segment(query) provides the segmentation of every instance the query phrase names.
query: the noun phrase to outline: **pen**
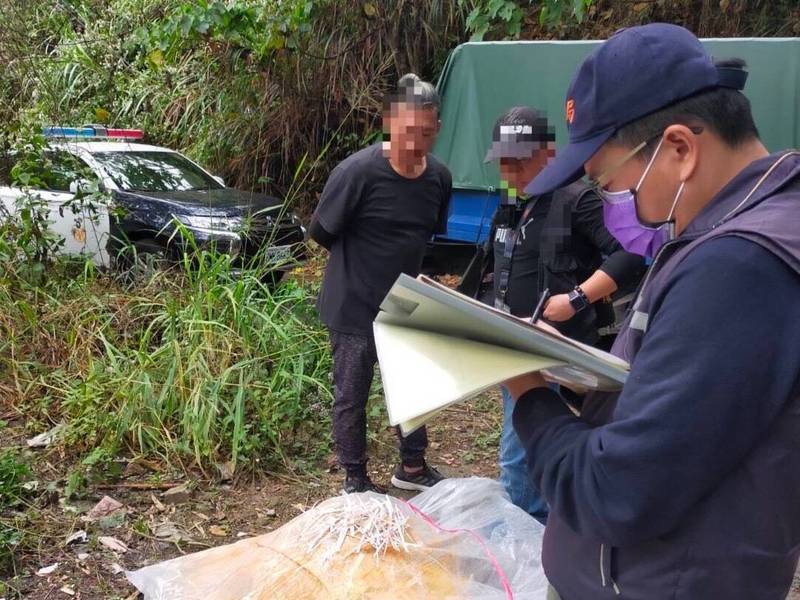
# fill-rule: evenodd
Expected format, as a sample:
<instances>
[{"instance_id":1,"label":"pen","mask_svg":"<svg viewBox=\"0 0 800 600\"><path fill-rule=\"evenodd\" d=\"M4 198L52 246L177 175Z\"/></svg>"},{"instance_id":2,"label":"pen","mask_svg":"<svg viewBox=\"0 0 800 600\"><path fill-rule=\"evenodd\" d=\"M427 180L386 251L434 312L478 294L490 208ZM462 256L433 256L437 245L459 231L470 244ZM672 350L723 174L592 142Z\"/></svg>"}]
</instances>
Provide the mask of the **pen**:
<instances>
[{"instance_id":1,"label":"pen","mask_svg":"<svg viewBox=\"0 0 800 600\"><path fill-rule=\"evenodd\" d=\"M546 302L549 297L549 288L544 290L534 310L529 323L533 324L540 318Z\"/></svg>"}]
</instances>

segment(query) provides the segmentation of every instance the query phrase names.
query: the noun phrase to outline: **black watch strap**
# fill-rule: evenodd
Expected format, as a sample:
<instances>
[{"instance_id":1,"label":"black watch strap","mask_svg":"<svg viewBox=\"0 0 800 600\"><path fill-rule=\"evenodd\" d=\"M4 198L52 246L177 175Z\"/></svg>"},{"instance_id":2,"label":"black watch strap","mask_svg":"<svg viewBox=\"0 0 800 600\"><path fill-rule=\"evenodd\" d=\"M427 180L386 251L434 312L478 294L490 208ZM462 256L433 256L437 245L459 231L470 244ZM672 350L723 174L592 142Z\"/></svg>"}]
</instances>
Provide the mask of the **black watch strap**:
<instances>
[{"instance_id":1,"label":"black watch strap","mask_svg":"<svg viewBox=\"0 0 800 600\"><path fill-rule=\"evenodd\" d=\"M584 291L579 286L575 286L575 288L570 292L568 296L570 304L577 313L587 308L591 304Z\"/></svg>"}]
</instances>

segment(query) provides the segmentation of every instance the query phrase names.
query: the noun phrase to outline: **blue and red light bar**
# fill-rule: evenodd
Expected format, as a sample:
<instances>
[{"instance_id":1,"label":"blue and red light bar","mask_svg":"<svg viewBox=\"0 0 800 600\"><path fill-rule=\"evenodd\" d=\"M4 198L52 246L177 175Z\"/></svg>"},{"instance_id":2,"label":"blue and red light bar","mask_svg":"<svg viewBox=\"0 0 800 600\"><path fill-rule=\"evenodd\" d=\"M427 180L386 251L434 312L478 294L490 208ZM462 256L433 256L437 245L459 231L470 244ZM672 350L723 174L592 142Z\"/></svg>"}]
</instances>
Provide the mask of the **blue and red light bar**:
<instances>
[{"instance_id":1,"label":"blue and red light bar","mask_svg":"<svg viewBox=\"0 0 800 600\"><path fill-rule=\"evenodd\" d=\"M143 139L144 135L143 131L138 129L130 129L108 128L100 126L66 127L58 126L49 126L43 128L43 134L47 137L70 138L84 138L119 139L136 140Z\"/></svg>"},{"instance_id":2,"label":"blue and red light bar","mask_svg":"<svg viewBox=\"0 0 800 600\"><path fill-rule=\"evenodd\" d=\"M144 137L143 131L135 129L118 129L107 129L107 137L112 138L141 139Z\"/></svg>"}]
</instances>

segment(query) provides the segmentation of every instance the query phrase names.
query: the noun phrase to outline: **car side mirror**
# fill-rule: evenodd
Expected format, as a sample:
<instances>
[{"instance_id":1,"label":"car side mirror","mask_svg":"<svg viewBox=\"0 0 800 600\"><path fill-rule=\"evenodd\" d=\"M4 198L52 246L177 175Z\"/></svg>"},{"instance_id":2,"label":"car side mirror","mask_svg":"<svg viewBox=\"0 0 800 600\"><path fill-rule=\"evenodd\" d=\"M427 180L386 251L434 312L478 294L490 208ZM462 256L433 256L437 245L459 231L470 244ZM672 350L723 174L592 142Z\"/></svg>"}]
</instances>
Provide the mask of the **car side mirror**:
<instances>
[{"instance_id":1,"label":"car side mirror","mask_svg":"<svg viewBox=\"0 0 800 600\"><path fill-rule=\"evenodd\" d=\"M225 183L223 178L221 176L213 175L213 179L218 182L221 186L225 187Z\"/></svg>"},{"instance_id":2,"label":"car side mirror","mask_svg":"<svg viewBox=\"0 0 800 600\"><path fill-rule=\"evenodd\" d=\"M89 192L91 188L91 182L86 179L81 178L70 182L69 187L69 192L73 194L77 194L81 192Z\"/></svg>"}]
</instances>

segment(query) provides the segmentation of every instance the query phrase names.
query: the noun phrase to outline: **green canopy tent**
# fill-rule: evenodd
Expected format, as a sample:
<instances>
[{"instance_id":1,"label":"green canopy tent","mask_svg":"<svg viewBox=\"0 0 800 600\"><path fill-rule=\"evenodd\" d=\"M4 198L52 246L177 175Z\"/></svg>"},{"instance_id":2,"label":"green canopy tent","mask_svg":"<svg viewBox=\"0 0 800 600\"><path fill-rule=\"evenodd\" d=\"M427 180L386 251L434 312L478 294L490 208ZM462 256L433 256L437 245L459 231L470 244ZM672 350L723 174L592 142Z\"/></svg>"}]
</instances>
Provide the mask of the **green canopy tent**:
<instances>
[{"instance_id":1,"label":"green canopy tent","mask_svg":"<svg viewBox=\"0 0 800 600\"><path fill-rule=\"evenodd\" d=\"M454 191L447 233L440 240L476 243L486 238L497 201L498 174L495 165L482 163L491 138L492 125L499 115L513 105L529 105L545 112L556 131L557 147L566 142L564 114L565 94L575 70L588 53L601 42L597 41L532 41L528 42L479 42L460 45L450 53L438 83L442 101L442 128L433 152L448 165L453 175ZM707 50L716 58L738 57L746 60L750 75L744 92L752 103L755 119L763 139L769 149L773 151L800 146L800 38L703 39Z\"/></svg>"}]
</instances>

